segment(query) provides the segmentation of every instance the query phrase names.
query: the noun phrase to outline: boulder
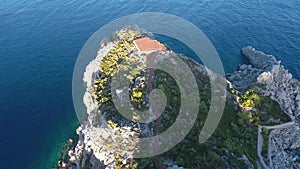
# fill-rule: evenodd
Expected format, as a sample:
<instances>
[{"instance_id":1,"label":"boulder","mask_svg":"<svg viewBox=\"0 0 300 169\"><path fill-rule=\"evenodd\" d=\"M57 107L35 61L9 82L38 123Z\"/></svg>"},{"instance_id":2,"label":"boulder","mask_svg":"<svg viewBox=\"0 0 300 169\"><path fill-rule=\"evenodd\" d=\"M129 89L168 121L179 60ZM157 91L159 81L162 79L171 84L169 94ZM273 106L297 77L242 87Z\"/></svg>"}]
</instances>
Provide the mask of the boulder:
<instances>
[{"instance_id":1,"label":"boulder","mask_svg":"<svg viewBox=\"0 0 300 169\"><path fill-rule=\"evenodd\" d=\"M241 69L239 70L244 70L248 68L249 67L245 64L241 65L239 68Z\"/></svg>"},{"instance_id":2,"label":"boulder","mask_svg":"<svg viewBox=\"0 0 300 169\"><path fill-rule=\"evenodd\" d=\"M300 93L298 93L295 99L296 101L300 101Z\"/></svg>"}]
</instances>

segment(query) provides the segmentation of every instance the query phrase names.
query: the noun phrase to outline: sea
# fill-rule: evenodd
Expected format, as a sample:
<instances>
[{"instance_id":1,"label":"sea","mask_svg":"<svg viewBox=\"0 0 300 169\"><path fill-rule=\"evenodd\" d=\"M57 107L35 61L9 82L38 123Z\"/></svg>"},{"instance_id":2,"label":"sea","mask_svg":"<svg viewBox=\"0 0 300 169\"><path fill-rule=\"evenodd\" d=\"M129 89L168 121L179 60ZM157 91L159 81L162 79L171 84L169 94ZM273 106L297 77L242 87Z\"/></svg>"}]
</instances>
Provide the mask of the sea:
<instances>
[{"instance_id":1,"label":"sea","mask_svg":"<svg viewBox=\"0 0 300 169\"><path fill-rule=\"evenodd\" d=\"M88 0L0 0L0 169L50 169L57 162L61 148L74 133L79 123L72 103L72 76L75 63L81 49L90 36L101 27L118 18L131 14L143 12L158 12L171 14L181 17L197 26L211 41L220 56L226 72L232 72L240 64L248 62L240 53L240 49L245 46L250 45L269 54L276 56L295 78L300 79L300 0L231 0L225 1L219 0ZM192 55L190 50L179 43L175 39L164 38L163 43L169 44L176 52L188 55Z\"/></svg>"}]
</instances>

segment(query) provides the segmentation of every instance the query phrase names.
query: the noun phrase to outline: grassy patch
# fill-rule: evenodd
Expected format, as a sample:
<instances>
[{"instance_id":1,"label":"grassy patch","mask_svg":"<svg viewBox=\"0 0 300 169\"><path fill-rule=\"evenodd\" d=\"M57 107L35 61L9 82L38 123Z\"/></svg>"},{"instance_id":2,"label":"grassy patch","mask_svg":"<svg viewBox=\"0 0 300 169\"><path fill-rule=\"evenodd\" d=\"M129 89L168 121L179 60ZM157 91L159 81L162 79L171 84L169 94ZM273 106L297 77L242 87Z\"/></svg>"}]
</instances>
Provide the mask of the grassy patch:
<instances>
[{"instance_id":1,"label":"grassy patch","mask_svg":"<svg viewBox=\"0 0 300 169\"><path fill-rule=\"evenodd\" d=\"M275 125L285 123L291 121L291 118L283 111L278 103L270 98L271 97L261 96L260 97L261 103L259 109L258 109L260 121L261 121L261 125Z\"/></svg>"},{"instance_id":2,"label":"grassy patch","mask_svg":"<svg viewBox=\"0 0 300 169\"><path fill-rule=\"evenodd\" d=\"M291 120L289 116L283 111L278 103L270 98L270 97L260 95L255 89L253 89L248 91L241 95L241 99L240 104L244 107L250 109L248 108L256 110L255 111L248 114L248 116L251 122L255 123L257 125L276 125L288 122Z\"/></svg>"}]
</instances>

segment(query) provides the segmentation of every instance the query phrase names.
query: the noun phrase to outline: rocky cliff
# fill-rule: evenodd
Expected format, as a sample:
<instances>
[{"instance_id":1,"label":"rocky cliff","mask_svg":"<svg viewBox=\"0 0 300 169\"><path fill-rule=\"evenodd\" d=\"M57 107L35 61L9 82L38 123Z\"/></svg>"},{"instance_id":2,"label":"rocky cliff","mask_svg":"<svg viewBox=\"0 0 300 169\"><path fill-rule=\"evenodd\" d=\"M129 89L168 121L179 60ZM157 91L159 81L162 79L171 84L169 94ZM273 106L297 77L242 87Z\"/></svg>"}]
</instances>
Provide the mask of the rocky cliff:
<instances>
[{"instance_id":1,"label":"rocky cliff","mask_svg":"<svg viewBox=\"0 0 300 169\"><path fill-rule=\"evenodd\" d=\"M78 128L79 141L74 149L69 150L69 160L65 166L70 169L133 168L155 168L152 158L143 159L138 162L133 157L133 151L136 147L140 137L152 136L154 123L135 123L135 119L140 117L134 114L131 121L122 119L110 101L110 89L105 88L110 86L109 82L118 69L128 70L130 65L136 65L137 71L131 71L123 75L131 81L130 88L123 91L130 91L131 102L142 108L149 108L147 101L148 96L145 88L148 75L141 63L144 63L144 56L140 55L132 42L134 38L145 36L136 31L128 29L123 29L116 32L115 40L102 45L96 57L86 68L83 79L87 86L83 101L87 108L87 121ZM211 97L209 92L210 88L207 68L189 59L182 57L192 70L196 78L201 96L200 112L195 124L187 137L177 146L163 155L164 165L170 168L178 168L178 165L192 168L196 166L203 168L229 168L233 167L246 168L252 168L256 166L257 156L254 154L257 136L257 127L252 118L242 113L233 97L229 93L222 121L211 139L202 145L198 145L198 135L203 126L210 105L209 98ZM236 72L227 75L228 80L232 82L233 87L242 92L258 85L263 85L260 92L275 99L287 113L293 117L299 115L299 82L288 73L276 58L258 51L251 47L242 48L242 52L249 60L252 65L241 65ZM153 81L157 88L166 89L169 100L162 118L164 124L160 126L162 130L167 129L176 118L180 96L178 96L179 90L174 82L168 75L157 71ZM161 53L166 57L170 54L176 54L171 51L165 51ZM120 142L121 138L130 138L130 142ZM118 97L122 95L122 91L117 90ZM281 148L274 148L278 151L282 151ZM120 60L126 63L120 64Z\"/></svg>"},{"instance_id":2,"label":"rocky cliff","mask_svg":"<svg viewBox=\"0 0 300 169\"><path fill-rule=\"evenodd\" d=\"M272 131L269 137L269 144L268 157L271 169L275 169L292 168L298 169L300 167L300 163L299 162L295 157L300 155L300 129L299 124L296 124L291 126L278 129Z\"/></svg>"},{"instance_id":3,"label":"rocky cliff","mask_svg":"<svg viewBox=\"0 0 300 169\"><path fill-rule=\"evenodd\" d=\"M284 110L287 113L291 116L295 116L296 117L300 115L300 82L292 77L292 74L287 71L279 60L278 62L275 57L256 50L253 47L249 46L242 49L242 54L250 61L251 65L241 65L237 71L231 74L227 74L228 80L232 82L234 87L238 90L245 91L255 86L260 84L261 88L261 91L264 95L269 96L274 100L278 102Z\"/></svg>"},{"instance_id":4,"label":"rocky cliff","mask_svg":"<svg viewBox=\"0 0 300 169\"><path fill-rule=\"evenodd\" d=\"M259 93L269 97L279 103L280 107L290 116L293 122L288 123L276 126L261 126L267 129L272 130L267 141L268 147L268 154L266 158L268 162L269 166L262 165L268 168L274 169L289 168L299 168L300 166L299 161L295 158L299 156L300 150L300 137L299 139L300 131L299 125L300 109L300 82L292 77L292 74L287 71L281 63L275 57L256 50L253 47L249 46L242 49L242 54L250 61L250 65L243 64L234 72L227 75L228 80L232 82L233 86L239 91L244 92L255 87L259 89Z\"/></svg>"}]
</instances>

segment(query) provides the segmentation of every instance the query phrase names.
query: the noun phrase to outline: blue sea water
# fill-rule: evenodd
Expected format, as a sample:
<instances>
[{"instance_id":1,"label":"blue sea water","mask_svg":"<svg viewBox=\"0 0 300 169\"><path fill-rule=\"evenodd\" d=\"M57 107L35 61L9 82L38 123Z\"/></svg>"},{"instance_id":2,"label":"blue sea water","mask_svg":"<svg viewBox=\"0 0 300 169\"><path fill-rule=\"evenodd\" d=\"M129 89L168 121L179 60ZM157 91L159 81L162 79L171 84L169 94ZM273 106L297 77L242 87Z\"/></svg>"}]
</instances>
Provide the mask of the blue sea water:
<instances>
[{"instance_id":1,"label":"blue sea water","mask_svg":"<svg viewBox=\"0 0 300 169\"><path fill-rule=\"evenodd\" d=\"M43 169L50 168L57 158L62 144L74 131L78 123L72 102L72 74L76 59L82 47L88 38L98 29L111 21L126 15L141 12L163 12L179 16L193 23L205 33L215 46L227 72L233 71L237 65L246 62L240 54L241 47L251 45L270 54L275 55L296 78L300 79L300 1L294 0L283 1L279 0L268 1L254 0L233 0L229 1L217 0L151 0L147 1L133 0L72 0L68 1L58 0L1 0L0 5L0 133L0 169ZM169 44L178 52L190 54L185 48L178 46L176 42L170 40L163 43Z\"/></svg>"}]
</instances>

